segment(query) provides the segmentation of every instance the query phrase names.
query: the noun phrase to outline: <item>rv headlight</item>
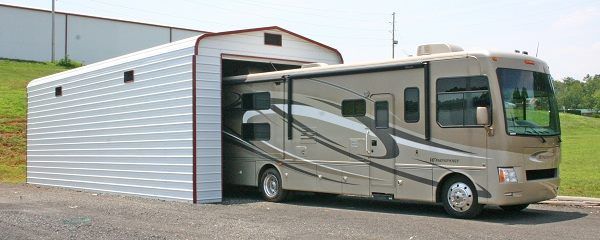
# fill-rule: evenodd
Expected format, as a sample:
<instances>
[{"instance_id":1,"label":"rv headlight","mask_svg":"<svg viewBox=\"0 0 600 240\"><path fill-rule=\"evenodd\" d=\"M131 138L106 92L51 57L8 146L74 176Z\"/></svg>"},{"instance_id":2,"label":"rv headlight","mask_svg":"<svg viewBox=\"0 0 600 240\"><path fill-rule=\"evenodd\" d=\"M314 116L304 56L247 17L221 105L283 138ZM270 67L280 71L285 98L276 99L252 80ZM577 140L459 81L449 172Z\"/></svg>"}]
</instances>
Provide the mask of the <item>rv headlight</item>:
<instances>
[{"instance_id":1,"label":"rv headlight","mask_svg":"<svg viewBox=\"0 0 600 240\"><path fill-rule=\"evenodd\" d=\"M514 168L498 168L498 172L499 180L500 183L516 183L517 181L517 177Z\"/></svg>"}]
</instances>

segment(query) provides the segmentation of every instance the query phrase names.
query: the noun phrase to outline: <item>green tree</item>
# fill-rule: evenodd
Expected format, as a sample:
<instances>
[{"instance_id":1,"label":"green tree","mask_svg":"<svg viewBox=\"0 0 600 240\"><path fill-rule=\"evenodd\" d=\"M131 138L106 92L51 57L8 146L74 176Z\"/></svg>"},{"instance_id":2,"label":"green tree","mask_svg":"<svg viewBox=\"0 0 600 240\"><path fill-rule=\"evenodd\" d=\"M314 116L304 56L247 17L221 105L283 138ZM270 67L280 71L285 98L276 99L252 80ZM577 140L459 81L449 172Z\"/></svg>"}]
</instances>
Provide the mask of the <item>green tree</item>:
<instances>
[{"instance_id":1,"label":"green tree","mask_svg":"<svg viewBox=\"0 0 600 240\"><path fill-rule=\"evenodd\" d=\"M568 78L563 79L563 89L557 97L558 103L559 103L559 107L563 107L569 109L575 109L582 108L582 101L583 83L570 77L566 77Z\"/></svg>"}]
</instances>

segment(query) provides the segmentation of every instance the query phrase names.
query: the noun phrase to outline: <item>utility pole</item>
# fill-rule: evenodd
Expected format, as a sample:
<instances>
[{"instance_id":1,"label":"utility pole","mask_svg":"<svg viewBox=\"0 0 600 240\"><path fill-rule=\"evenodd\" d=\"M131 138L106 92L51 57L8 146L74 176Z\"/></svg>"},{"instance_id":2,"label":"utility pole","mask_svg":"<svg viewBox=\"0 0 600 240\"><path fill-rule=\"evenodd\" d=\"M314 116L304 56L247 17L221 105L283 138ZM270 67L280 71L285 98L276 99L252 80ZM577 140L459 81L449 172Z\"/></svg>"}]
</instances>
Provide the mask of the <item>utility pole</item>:
<instances>
[{"instance_id":1,"label":"utility pole","mask_svg":"<svg viewBox=\"0 0 600 240\"><path fill-rule=\"evenodd\" d=\"M54 62L55 62L55 0L51 0L52 2L52 17L51 42L51 61Z\"/></svg>"},{"instance_id":2,"label":"utility pole","mask_svg":"<svg viewBox=\"0 0 600 240\"><path fill-rule=\"evenodd\" d=\"M398 43L398 42L395 38L395 12L393 12L392 15L392 59L396 58L395 57L395 45L399 44Z\"/></svg>"}]
</instances>

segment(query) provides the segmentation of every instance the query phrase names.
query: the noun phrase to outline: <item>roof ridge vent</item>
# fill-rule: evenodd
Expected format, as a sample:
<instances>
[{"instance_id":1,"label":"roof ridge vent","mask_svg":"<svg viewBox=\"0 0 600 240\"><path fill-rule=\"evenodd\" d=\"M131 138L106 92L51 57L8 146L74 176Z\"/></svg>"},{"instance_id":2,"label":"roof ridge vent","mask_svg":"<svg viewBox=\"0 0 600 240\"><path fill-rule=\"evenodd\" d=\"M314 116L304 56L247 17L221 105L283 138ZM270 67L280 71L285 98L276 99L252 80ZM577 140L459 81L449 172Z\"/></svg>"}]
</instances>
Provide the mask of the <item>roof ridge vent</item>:
<instances>
[{"instance_id":1,"label":"roof ridge vent","mask_svg":"<svg viewBox=\"0 0 600 240\"><path fill-rule=\"evenodd\" d=\"M443 43L436 43L432 44L427 44L418 46L417 52L417 56L418 56L437 54L443 53L460 52L465 50L459 46L451 44Z\"/></svg>"}]
</instances>

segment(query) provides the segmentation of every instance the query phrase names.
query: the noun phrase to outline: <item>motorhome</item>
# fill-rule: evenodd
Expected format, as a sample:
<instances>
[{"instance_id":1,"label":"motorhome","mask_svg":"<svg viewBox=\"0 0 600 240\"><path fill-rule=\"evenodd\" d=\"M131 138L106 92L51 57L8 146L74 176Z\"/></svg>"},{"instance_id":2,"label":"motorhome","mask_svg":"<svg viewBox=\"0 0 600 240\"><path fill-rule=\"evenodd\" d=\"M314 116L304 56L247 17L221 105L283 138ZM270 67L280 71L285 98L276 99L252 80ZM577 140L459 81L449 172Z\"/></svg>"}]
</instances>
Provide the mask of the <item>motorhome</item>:
<instances>
[{"instance_id":1,"label":"motorhome","mask_svg":"<svg viewBox=\"0 0 600 240\"><path fill-rule=\"evenodd\" d=\"M475 217L485 205L497 205L507 210L522 210L528 204L556 197L559 183L560 127L549 69L542 60L524 54L481 51L467 51L449 44L428 44L420 47L416 56L386 61L360 64L343 64L343 57L336 49L279 27L269 27L209 33L129 54L34 80L28 84L27 135L27 183L198 203L221 202L224 183L258 187L267 201L282 201L291 190L441 203L453 217Z\"/></svg>"},{"instance_id":2,"label":"motorhome","mask_svg":"<svg viewBox=\"0 0 600 240\"><path fill-rule=\"evenodd\" d=\"M543 60L521 53L505 53L486 51L465 51L460 47L448 44L431 44L418 47L418 55L400 59L362 64L308 64L299 69L235 76L224 76L222 96L224 182L237 185L257 186L267 201L282 201L290 191L303 191L378 197L443 204L446 211L454 217L469 218L477 216L485 205L496 205L507 211L520 211L530 204L555 197L559 188L560 128L557 106L548 66Z\"/></svg>"}]
</instances>

